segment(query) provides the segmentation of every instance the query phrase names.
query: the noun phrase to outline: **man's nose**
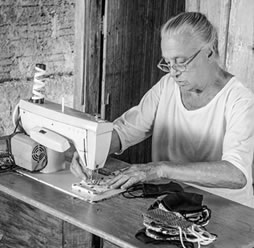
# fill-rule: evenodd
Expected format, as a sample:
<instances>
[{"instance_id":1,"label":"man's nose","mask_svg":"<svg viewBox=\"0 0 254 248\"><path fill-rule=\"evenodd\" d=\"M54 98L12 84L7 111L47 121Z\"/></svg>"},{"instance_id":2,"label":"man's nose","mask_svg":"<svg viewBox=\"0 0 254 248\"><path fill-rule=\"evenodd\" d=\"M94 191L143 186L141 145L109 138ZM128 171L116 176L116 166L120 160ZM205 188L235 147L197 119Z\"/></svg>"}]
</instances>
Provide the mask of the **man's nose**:
<instances>
[{"instance_id":1,"label":"man's nose","mask_svg":"<svg viewBox=\"0 0 254 248\"><path fill-rule=\"evenodd\" d=\"M171 72L170 73L172 77L178 78L181 74L182 73L178 70L174 69L174 67L171 67Z\"/></svg>"}]
</instances>

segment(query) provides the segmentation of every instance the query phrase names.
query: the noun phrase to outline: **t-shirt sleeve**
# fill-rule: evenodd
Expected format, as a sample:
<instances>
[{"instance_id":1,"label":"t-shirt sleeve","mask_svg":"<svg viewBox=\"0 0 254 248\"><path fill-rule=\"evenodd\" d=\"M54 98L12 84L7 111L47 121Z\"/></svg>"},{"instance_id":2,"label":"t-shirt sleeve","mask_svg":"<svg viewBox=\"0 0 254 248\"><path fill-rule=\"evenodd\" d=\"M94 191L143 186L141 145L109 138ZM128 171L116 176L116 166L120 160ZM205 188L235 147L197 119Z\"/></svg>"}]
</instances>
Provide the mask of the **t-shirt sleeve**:
<instances>
[{"instance_id":1,"label":"t-shirt sleeve","mask_svg":"<svg viewBox=\"0 0 254 248\"><path fill-rule=\"evenodd\" d=\"M157 109L159 102L159 98L161 90L161 86L159 82L150 89L143 97L138 105L130 109L121 116L114 121L114 128L118 134L121 142L121 153L129 147L134 145L144 140L152 135L153 127Z\"/></svg>"},{"instance_id":2,"label":"t-shirt sleeve","mask_svg":"<svg viewBox=\"0 0 254 248\"><path fill-rule=\"evenodd\" d=\"M250 97L246 97L237 99L231 106L226 118L227 119L226 130L223 145L223 154L222 159L230 162L233 164L243 172L247 178L251 176L252 167L254 150L254 99L251 94Z\"/></svg>"}]
</instances>

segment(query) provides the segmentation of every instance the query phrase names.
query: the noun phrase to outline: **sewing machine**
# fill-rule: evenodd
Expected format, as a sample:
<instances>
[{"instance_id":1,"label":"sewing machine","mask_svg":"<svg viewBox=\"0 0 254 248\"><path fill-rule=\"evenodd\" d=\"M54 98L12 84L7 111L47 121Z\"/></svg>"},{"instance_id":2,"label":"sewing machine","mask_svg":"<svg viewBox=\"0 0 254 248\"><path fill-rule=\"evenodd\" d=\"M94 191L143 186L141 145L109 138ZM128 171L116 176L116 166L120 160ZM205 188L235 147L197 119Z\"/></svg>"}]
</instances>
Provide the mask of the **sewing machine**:
<instances>
[{"instance_id":1,"label":"sewing machine","mask_svg":"<svg viewBox=\"0 0 254 248\"><path fill-rule=\"evenodd\" d=\"M105 169L104 167L109 151L113 127L112 123L101 119L96 116L91 115L66 107L62 105L47 101L41 104L33 103L28 100L21 100L14 112L13 122L21 128L25 133L15 135L12 139L12 152L17 165L27 170L19 172L23 174L65 192L90 202L100 201L118 194L124 191L124 189L110 189L105 186L99 185L98 180L102 180L106 178L111 178L122 170L112 172ZM91 177L78 183L79 179L75 177L65 165L65 159L64 152L70 148L70 143L73 145L78 153L83 164ZM104 174L97 172L103 167ZM45 167L42 165L46 160ZM45 160L45 153L47 158Z\"/></svg>"},{"instance_id":2,"label":"sewing machine","mask_svg":"<svg viewBox=\"0 0 254 248\"><path fill-rule=\"evenodd\" d=\"M48 148L48 164L42 172L46 173L60 170L64 168L64 152L69 149L71 141L77 151L85 167L93 172L103 167L108 155L113 127L112 123L106 121L94 116L52 102L46 101L42 104L33 103L27 100L20 100L18 105L20 121L21 126L29 137L34 141ZM15 139L13 145L12 145L15 155L14 157L19 158L21 153L24 154L24 143L28 143L23 141L24 137ZM28 170L33 170L33 167L29 166Z\"/></svg>"}]
</instances>

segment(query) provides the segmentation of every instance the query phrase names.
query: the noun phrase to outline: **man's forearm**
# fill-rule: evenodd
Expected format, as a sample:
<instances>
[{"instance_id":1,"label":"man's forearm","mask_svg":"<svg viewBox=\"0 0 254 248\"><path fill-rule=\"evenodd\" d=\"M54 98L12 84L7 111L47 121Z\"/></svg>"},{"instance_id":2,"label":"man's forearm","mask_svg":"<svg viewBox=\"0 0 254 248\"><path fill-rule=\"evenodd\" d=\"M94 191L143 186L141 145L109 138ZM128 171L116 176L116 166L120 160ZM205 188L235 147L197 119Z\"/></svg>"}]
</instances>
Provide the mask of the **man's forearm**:
<instances>
[{"instance_id":1,"label":"man's forearm","mask_svg":"<svg viewBox=\"0 0 254 248\"><path fill-rule=\"evenodd\" d=\"M161 177L166 177L178 181L187 183L191 183L202 186L206 187L217 188L221 188L240 189L246 185L247 180L244 174L237 168L228 161L217 161L215 162L203 162L183 164L174 164L171 162L161 162Z\"/></svg>"}]
</instances>

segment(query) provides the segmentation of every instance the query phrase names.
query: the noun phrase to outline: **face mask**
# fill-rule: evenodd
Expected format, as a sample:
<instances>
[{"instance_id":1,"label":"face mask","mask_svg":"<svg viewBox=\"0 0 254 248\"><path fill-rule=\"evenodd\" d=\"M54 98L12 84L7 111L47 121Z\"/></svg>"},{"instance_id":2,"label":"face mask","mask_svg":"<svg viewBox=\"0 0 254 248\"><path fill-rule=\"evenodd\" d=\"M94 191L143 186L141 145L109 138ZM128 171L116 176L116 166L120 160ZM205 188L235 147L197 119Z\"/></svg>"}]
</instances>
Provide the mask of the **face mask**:
<instances>
[{"instance_id":1,"label":"face mask","mask_svg":"<svg viewBox=\"0 0 254 248\"><path fill-rule=\"evenodd\" d=\"M213 242L218 237L215 235L210 233L200 226L192 222L185 219L182 215L175 212L170 211L166 211L163 206L159 206L159 208L153 209L148 210L147 212L143 214L143 223L146 228L146 235L157 240L180 240L182 247L186 248L184 242L186 241L198 244L198 248L201 245L207 245Z\"/></svg>"},{"instance_id":2,"label":"face mask","mask_svg":"<svg viewBox=\"0 0 254 248\"><path fill-rule=\"evenodd\" d=\"M160 206L167 211L171 211L176 212L180 214L186 219L190 221L195 223L195 224L203 226L208 224L209 221L211 216L211 210L206 207L208 206L203 206L202 204L203 196L199 194L195 193L185 192L173 192L169 194L160 199L158 199L148 208L150 209L154 209L159 207Z\"/></svg>"},{"instance_id":3,"label":"face mask","mask_svg":"<svg viewBox=\"0 0 254 248\"><path fill-rule=\"evenodd\" d=\"M127 198L150 198L168 194L174 192L179 192L183 191L183 189L179 184L174 182L172 182L168 183L156 184L150 183L146 183L135 185L127 189L127 191L123 193L123 196Z\"/></svg>"},{"instance_id":4,"label":"face mask","mask_svg":"<svg viewBox=\"0 0 254 248\"><path fill-rule=\"evenodd\" d=\"M199 194L181 191L179 192L171 192L166 195L158 197L152 205L148 208L147 212L143 213L143 224L145 228L139 231L136 235L137 238L145 240L149 239L164 242L179 242L181 247L187 248L188 247L193 247L196 242L198 247L212 243L218 237L214 234L210 234L204 227L209 222L211 215L211 211L207 207L202 205L203 196Z\"/></svg>"}]
</instances>

